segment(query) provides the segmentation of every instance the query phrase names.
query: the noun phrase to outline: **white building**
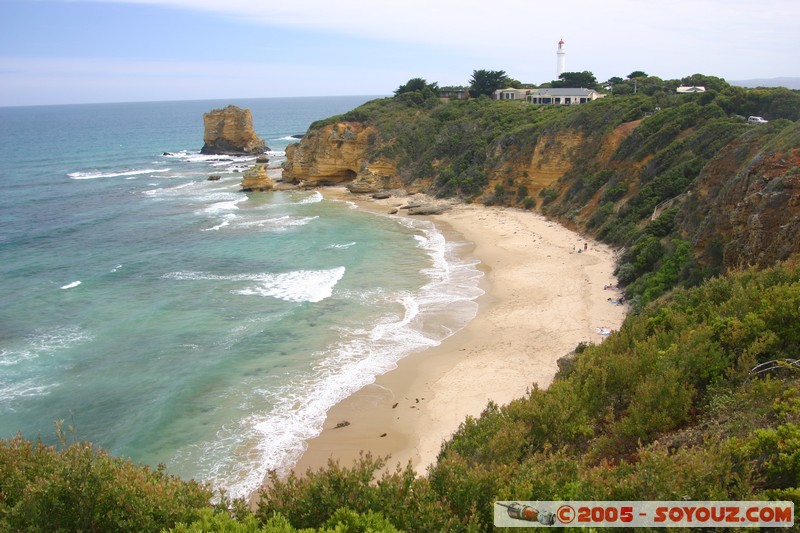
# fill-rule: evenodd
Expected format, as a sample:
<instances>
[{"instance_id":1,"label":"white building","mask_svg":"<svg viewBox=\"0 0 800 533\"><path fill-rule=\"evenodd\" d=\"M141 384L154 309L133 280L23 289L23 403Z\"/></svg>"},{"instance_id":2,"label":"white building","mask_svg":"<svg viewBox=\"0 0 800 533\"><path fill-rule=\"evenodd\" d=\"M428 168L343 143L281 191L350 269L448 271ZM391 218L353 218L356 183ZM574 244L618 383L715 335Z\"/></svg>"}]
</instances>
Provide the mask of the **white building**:
<instances>
[{"instance_id":1,"label":"white building","mask_svg":"<svg viewBox=\"0 0 800 533\"><path fill-rule=\"evenodd\" d=\"M504 89L499 89L494 92L492 96L494 100L518 100L525 101L527 96L532 92L532 89L524 89L506 88Z\"/></svg>"},{"instance_id":2,"label":"white building","mask_svg":"<svg viewBox=\"0 0 800 533\"><path fill-rule=\"evenodd\" d=\"M601 98L605 97L606 95L590 89L582 88L542 88L530 92L526 97L526 101L531 104L550 105L572 105L581 104Z\"/></svg>"},{"instance_id":3,"label":"white building","mask_svg":"<svg viewBox=\"0 0 800 533\"><path fill-rule=\"evenodd\" d=\"M705 87L701 86L679 86L676 91L683 94L690 93L701 93L706 91Z\"/></svg>"}]
</instances>

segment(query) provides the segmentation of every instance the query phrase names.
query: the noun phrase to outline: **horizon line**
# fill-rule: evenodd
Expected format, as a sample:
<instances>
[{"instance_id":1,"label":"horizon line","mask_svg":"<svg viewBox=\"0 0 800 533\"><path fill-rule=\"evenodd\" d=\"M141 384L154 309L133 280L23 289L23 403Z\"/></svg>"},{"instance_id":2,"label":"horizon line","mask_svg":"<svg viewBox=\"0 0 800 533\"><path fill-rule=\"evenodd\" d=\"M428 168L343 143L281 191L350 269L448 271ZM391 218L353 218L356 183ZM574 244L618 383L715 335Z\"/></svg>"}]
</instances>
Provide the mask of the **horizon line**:
<instances>
[{"instance_id":1,"label":"horizon line","mask_svg":"<svg viewBox=\"0 0 800 533\"><path fill-rule=\"evenodd\" d=\"M313 95L271 96L237 97L193 98L185 99L171 99L124 101L75 102L67 103L14 104L0 104L0 109L6 108L27 107L47 107L66 106L99 105L136 104L157 103L190 102L250 100L277 99L327 98L339 98L366 97L379 98L393 96L390 94L349 94L347 95Z\"/></svg>"}]
</instances>

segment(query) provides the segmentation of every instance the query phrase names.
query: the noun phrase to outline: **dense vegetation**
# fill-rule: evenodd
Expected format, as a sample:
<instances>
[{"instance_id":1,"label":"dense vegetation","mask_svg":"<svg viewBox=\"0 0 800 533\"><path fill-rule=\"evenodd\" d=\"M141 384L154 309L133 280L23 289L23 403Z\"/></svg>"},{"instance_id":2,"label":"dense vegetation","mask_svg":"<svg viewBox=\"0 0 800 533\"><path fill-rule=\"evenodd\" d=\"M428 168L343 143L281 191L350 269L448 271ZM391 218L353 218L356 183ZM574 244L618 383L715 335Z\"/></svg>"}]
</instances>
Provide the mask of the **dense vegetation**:
<instances>
[{"instance_id":1,"label":"dense vegetation","mask_svg":"<svg viewBox=\"0 0 800 533\"><path fill-rule=\"evenodd\" d=\"M212 493L209 488L191 481L187 482L165 474L163 465L156 470L111 456L87 443L74 442L68 445L59 425L60 447L47 446L40 441L34 443L18 437L0 441L0 530L33 532L76 531L156 531L199 518L200 509L208 507Z\"/></svg>"},{"instance_id":2,"label":"dense vegetation","mask_svg":"<svg viewBox=\"0 0 800 533\"><path fill-rule=\"evenodd\" d=\"M760 271L749 270L710 280L696 288L679 290L628 319L622 329L600 345L589 345L547 390L535 389L506 406L489 405L478 419L467 419L424 478L417 478L409 467L373 477L386 462L366 455L352 467L331 463L327 468L300 478L272 479L272 488L263 496L255 515L242 506L210 506L208 489L106 456L87 445L73 445L60 452L15 438L0 445L0 529L40 531L158 530L165 527L178 531L293 531L299 527L331 531L491 531L493 500L716 500L790 500L800 506L800 328L800 264L791 263ZM752 371L761 362L771 372Z\"/></svg>"},{"instance_id":3,"label":"dense vegetation","mask_svg":"<svg viewBox=\"0 0 800 533\"><path fill-rule=\"evenodd\" d=\"M725 499L800 499L800 368L783 366L775 374L758 377L750 371L758 363L796 358L800 344L800 270L794 265L757 273L750 271L710 281L701 287L676 293L666 302L629 319L621 331L599 346L588 346L569 373L561 376L547 391L533 389L528 396L503 407L489 405L479 419L468 419L444 449L426 479L415 480L407 471L384 476L374 487L343 480L368 479L376 464L367 459L350 471L332 468L309 477L278 484L265 500L261 511L279 511L297 521L310 519L304 510L340 506L379 511L399 527L414 530L489 530L492 519L491 502L496 499L550 500Z\"/></svg>"},{"instance_id":4,"label":"dense vegetation","mask_svg":"<svg viewBox=\"0 0 800 533\"><path fill-rule=\"evenodd\" d=\"M800 145L800 92L786 89L747 89L731 86L718 77L698 75L668 82L636 71L628 80L616 79L614 95L579 106L530 106L517 101L493 101L484 96L466 101L441 102L426 80L410 80L394 98L373 101L347 113L312 124L312 130L334 122L355 122L376 127L370 159L384 157L397 162L400 181L410 189L422 189L437 196L535 209L626 251L617 273L636 311L677 285L689 286L722 271L722 255L711 252L698 261L678 222L700 218L702 207L688 206L679 214L680 202L651 222L656 206L691 191L697 180L723 148L739 143L755 143L762 149L759 157ZM571 168L554 184L535 190L535 178L524 167L540 143L546 144L543 151L563 149L560 138L564 133L580 135L585 141L570 149ZM610 161L597 160L607 135L625 123L636 126L613 152ZM708 91L698 94L679 94L674 91L680 85L704 85ZM745 116L762 115L771 119L769 124L756 128L746 123ZM572 77L588 77L586 73L567 73Z\"/></svg>"},{"instance_id":5,"label":"dense vegetation","mask_svg":"<svg viewBox=\"0 0 800 533\"><path fill-rule=\"evenodd\" d=\"M301 477L274 478L255 510L223 497L214 505L209 487L110 456L87 443L69 442L59 425L60 447L16 438L0 441L0 530L5 531L428 531L490 531L493 500L746 500L779 499L800 503L800 268L797 258L770 268L723 272L719 263L697 257L679 227L694 215L691 201L668 207L652 221L655 205L688 192L723 147L738 143L758 150L759 158L800 146L800 93L781 89L741 89L706 75L665 82L640 72L614 82L614 96L585 105L560 108L479 99L444 103L436 97L438 86L417 77L400 87L393 98L373 101L343 115L313 124L312 129L344 120L377 126L371 156L397 160L402 183L442 196L539 210L623 249L616 273L636 306L621 329L599 345L582 346L547 391L537 389L505 406L490 404L478 419L466 419L425 477L417 478L410 466L383 472L387 459L365 455L354 465L336 464ZM635 121L636 127L616 148L607 166L597 166L598 145L586 141L570 153L575 165L557 182L535 193L527 176L512 173L510 162L556 132L571 130L591 141ZM675 95L677 84L705 85L709 90L701 95ZM763 115L770 124L751 128L741 116Z\"/></svg>"}]
</instances>

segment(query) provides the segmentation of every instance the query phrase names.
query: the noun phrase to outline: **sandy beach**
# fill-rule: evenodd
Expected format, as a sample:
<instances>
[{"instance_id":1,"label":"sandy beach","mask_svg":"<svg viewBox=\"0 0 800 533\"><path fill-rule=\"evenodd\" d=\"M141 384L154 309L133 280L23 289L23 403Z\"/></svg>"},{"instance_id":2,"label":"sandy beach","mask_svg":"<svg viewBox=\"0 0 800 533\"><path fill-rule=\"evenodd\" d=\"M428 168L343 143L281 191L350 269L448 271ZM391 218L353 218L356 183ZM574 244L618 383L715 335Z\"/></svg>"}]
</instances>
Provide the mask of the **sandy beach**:
<instances>
[{"instance_id":1,"label":"sandy beach","mask_svg":"<svg viewBox=\"0 0 800 533\"><path fill-rule=\"evenodd\" d=\"M429 217L449 239L471 241L475 247L469 253L480 260L485 274L477 317L437 347L405 357L396 369L378 377L377 381L336 405L329 413L322 433L311 442L294 470L299 474L325 466L330 458L348 466L364 451L376 456L391 456L389 466L410 464L422 475L438 456L442 442L449 438L467 416L478 417L490 400L502 405L524 395L533 384L547 388L557 371L557 360L574 349L580 341L598 343L604 339L597 328L618 329L624 319L625 307L611 303L620 293L605 287L617 284L613 277L614 253L609 247L589 240L537 214L516 209L459 204L440 215ZM393 198L378 201L350 195L341 189L323 190L325 197L351 200L362 207L386 214L392 207L405 204L408 198ZM410 216L402 209L396 216Z\"/></svg>"}]
</instances>

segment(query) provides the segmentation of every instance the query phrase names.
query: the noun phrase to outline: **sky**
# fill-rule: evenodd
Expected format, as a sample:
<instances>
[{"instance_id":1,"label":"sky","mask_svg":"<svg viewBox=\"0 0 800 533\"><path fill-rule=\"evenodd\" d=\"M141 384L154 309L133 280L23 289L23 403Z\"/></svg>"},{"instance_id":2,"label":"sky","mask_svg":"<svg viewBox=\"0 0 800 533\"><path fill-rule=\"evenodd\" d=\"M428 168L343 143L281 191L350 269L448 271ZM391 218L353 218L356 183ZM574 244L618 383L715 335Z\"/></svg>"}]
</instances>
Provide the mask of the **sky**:
<instances>
[{"instance_id":1,"label":"sky","mask_svg":"<svg viewBox=\"0 0 800 533\"><path fill-rule=\"evenodd\" d=\"M443 86L468 84L474 70L501 70L523 83L541 84L557 78L557 41L565 40L567 72L591 71L600 82L639 71L665 79L677 79L698 73L734 80L800 76L800 0L645 0L567 1L505 0L500 2L463 0L0 0L0 106L298 96L388 95L410 79L420 77Z\"/></svg>"}]
</instances>

